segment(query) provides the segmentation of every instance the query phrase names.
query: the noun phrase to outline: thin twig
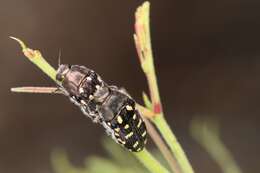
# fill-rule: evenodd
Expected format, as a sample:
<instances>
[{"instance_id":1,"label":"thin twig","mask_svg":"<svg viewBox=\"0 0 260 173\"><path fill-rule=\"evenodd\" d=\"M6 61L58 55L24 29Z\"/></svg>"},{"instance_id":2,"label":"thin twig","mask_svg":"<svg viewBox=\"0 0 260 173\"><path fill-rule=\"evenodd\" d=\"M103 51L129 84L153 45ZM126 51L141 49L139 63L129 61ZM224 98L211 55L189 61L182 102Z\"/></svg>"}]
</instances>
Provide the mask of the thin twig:
<instances>
[{"instance_id":1,"label":"thin twig","mask_svg":"<svg viewBox=\"0 0 260 173\"><path fill-rule=\"evenodd\" d=\"M164 114L162 108L156 75L154 66L154 62L151 43L149 20L149 10L150 6L149 2L144 2L136 11L135 15L136 19L134 39L141 66L146 76L148 83L150 94L152 105L152 110L156 115L150 119L156 126L169 146L181 169L183 173L192 173L194 172L191 165L188 160L186 156L184 151L164 118Z\"/></svg>"},{"instance_id":2,"label":"thin twig","mask_svg":"<svg viewBox=\"0 0 260 173\"><path fill-rule=\"evenodd\" d=\"M172 155L170 151L166 145L165 144L161 137L157 131L154 127L149 121L148 119L144 118L145 123L148 130L148 132L154 142L161 152L168 163L172 171L173 169L174 173L181 173L181 172L176 160Z\"/></svg>"},{"instance_id":3,"label":"thin twig","mask_svg":"<svg viewBox=\"0 0 260 173\"><path fill-rule=\"evenodd\" d=\"M20 39L13 37L9 37L12 39L18 42L22 48L22 50L25 56L33 63L39 68L53 80L57 83L59 82L57 81L56 80L56 70L46 61L38 50L33 50L27 47L24 42L23 43Z\"/></svg>"},{"instance_id":4,"label":"thin twig","mask_svg":"<svg viewBox=\"0 0 260 173\"><path fill-rule=\"evenodd\" d=\"M61 94L63 93L59 91L57 87L31 87L25 86L27 87L19 87L11 88L12 93L13 92L22 93L28 93L43 94Z\"/></svg>"},{"instance_id":5,"label":"thin twig","mask_svg":"<svg viewBox=\"0 0 260 173\"><path fill-rule=\"evenodd\" d=\"M169 171L165 168L162 166L160 166L161 164L158 165L158 161L156 160L155 159L145 148L142 152L139 152L133 153L141 163L143 163L144 166L152 173L169 173Z\"/></svg>"},{"instance_id":6,"label":"thin twig","mask_svg":"<svg viewBox=\"0 0 260 173\"><path fill-rule=\"evenodd\" d=\"M155 115L156 114L152 111L143 106L139 105L141 104L136 104L137 109L139 110L144 117L150 119L154 117Z\"/></svg>"}]
</instances>

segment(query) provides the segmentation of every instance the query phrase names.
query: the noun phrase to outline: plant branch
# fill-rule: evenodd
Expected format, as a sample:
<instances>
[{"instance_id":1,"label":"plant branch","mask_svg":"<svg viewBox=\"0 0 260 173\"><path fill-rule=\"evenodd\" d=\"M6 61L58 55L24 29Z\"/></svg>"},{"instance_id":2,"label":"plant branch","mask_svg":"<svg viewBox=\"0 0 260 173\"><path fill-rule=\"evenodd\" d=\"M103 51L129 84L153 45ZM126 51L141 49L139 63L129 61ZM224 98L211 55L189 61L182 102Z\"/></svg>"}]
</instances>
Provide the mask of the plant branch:
<instances>
[{"instance_id":1,"label":"plant branch","mask_svg":"<svg viewBox=\"0 0 260 173\"><path fill-rule=\"evenodd\" d=\"M193 170L186 156L184 151L181 146L176 137L171 130L168 124L163 116L156 116L153 121L156 126L169 146L181 169L183 173L193 173Z\"/></svg>"},{"instance_id":2,"label":"plant branch","mask_svg":"<svg viewBox=\"0 0 260 173\"><path fill-rule=\"evenodd\" d=\"M137 109L139 110L144 117L150 119L154 117L155 115L155 113L149 109L148 109L145 107L139 104L136 104Z\"/></svg>"},{"instance_id":3,"label":"plant branch","mask_svg":"<svg viewBox=\"0 0 260 173\"><path fill-rule=\"evenodd\" d=\"M172 155L171 152L165 144L160 135L154 127L150 122L148 119L144 118L144 119L148 132L155 144L157 146L164 157L166 161L167 161L172 171L174 171L174 173L181 173L179 166L176 160Z\"/></svg>"},{"instance_id":4,"label":"plant branch","mask_svg":"<svg viewBox=\"0 0 260 173\"><path fill-rule=\"evenodd\" d=\"M151 42L150 35L149 22L149 10L150 6L149 2L145 2L141 6L137 8L135 15L136 22L135 23L135 30L134 39L140 62L143 70L147 77L148 84L152 103L153 103L153 111L158 114L161 113L161 104L158 86L157 83L157 79L155 74L153 58Z\"/></svg>"},{"instance_id":5,"label":"plant branch","mask_svg":"<svg viewBox=\"0 0 260 173\"><path fill-rule=\"evenodd\" d=\"M56 80L56 70L42 57L41 53L37 50L33 50L29 48L19 39L14 37L9 37L12 39L18 42L22 48L22 50L25 56L33 63L39 68L53 80L57 83L59 83Z\"/></svg>"},{"instance_id":6,"label":"plant branch","mask_svg":"<svg viewBox=\"0 0 260 173\"><path fill-rule=\"evenodd\" d=\"M30 93L41 94L39 93L46 94L62 94L62 92L59 92L57 87L31 87L25 86L27 87L17 87L11 88L11 92L24 93Z\"/></svg>"},{"instance_id":7,"label":"plant branch","mask_svg":"<svg viewBox=\"0 0 260 173\"><path fill-rule=\"evenodd\" d=\"M139 152L133 153L137 158L150 172L155 173L169 173L169 171L160 164L159 163L145 148L143 151Z\"/></svg>"},{"instance_id":8,"label":"plant branch","mask_svg":"<svg viewBox=\"0 0 260 173\"><path fill-rule=\"evenodd\" d=\"M158 129L169 146L180 167L183 172L188 173L192 173L194 172L181 146L177 140L174 134L171 130L169 126L164 118L159 92L157 81L154 64L154 60L152 52L151 40L150 35L149 17L150 9L149 11L150 6L149 2L144 2L141 6L137 8L135 15L136 20L135 25L135 30L134 39L137 51L141 66L146 76L148 83L150 94L152 105L152 110L155 114L155 116L151 117L152 122L155 124Z\"/></svg>"}]
</instances>

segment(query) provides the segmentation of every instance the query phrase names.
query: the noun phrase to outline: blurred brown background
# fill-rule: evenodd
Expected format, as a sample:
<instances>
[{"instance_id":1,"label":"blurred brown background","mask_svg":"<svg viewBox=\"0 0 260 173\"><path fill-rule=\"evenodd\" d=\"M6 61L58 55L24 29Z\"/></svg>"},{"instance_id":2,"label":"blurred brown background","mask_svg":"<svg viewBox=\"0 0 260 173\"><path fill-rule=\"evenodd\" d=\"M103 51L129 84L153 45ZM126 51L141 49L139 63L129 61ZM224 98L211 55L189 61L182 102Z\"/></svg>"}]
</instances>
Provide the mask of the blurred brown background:
<instances>
[{"instance_id":1,"label":"blurred brown background","mask_svg":"<svg viewBox=\"0 0 260 173\"><path fill-rule=\"evenodd\" d=\"M145 78L140 68L132 38L135 8L144 1L126 1L112 0L108 1L92 0L67 1L63 0L44 1L24 0L0 0L0 72L1 76L0 105L0 172L7 173L45 173L52 172L50 161L50 152L57 147L65 148L73 162L79 165L86 156L104 152L100 148L100 141L104 133L101 127L94 124L65 98L61 96L18 94L11 93L8 88L16 86L50 86L54 83L27 60L23 56L17 44L7 37L11 35L22 38L30 47L40 49L50 63L57 68L59 48L62 52L62 62L72 64L82 64L96 70L108 83L126 87L135 99L141 103L141 92L147 89ZM152 1L151 14L152 37L155 59L164 109L168 120L189 157L196 171L202 173L217 173L221 171L207 154L191 137L189 133L190 120L197 115L217 117L221 124L222 139L232 152L244 172L253 173L259 172L259 132L260 70L260 2L251 0L244 1L226 0L213 1L203 0L171 0L166 1Z\"/></svg>"}]
</instances>

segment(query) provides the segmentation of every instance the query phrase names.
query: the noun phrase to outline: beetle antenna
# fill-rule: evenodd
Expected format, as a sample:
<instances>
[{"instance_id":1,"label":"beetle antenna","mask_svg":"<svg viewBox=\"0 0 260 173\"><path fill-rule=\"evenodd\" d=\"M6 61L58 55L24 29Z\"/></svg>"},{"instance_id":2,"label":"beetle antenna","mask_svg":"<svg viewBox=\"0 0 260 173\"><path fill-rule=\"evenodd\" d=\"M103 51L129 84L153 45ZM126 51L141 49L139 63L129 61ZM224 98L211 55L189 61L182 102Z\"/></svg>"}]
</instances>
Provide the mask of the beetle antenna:
<instances>
[{"instance_id":1,"label":"beetle antenna","mask_svg":"<svg viewBox=\"0 0 260 173\"><path fill-rule=\"evenodd\" d=\"M58 62L58 68L61 64L61 49L59 49Z\"/></svg>"}]
</instances>

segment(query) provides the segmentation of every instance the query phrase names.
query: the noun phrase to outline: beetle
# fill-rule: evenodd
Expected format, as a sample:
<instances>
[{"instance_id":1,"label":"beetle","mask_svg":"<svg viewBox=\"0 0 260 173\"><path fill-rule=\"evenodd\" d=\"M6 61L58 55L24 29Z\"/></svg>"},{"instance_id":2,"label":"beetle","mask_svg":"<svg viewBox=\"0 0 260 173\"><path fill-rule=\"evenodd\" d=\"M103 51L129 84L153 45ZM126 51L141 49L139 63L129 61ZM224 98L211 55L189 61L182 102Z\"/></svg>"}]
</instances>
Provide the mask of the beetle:
<instances>
[{"instance_id":1,"label":"beetle","mask_svg":"<svg viewBox=\"0 0 260 173\"><path fill-rule=\"evenodd\" d=\"M116 87L117 86L111 86L105 83L99 75L94 71L84 66L77 65L73 65L61 64L57 71L56 79L59 84L58 89L62 91L74 104L78 106L85 115L92 119L93 122L101 124L105 129L108 135L109 135L118 143L126 148L130 151L135 152L141 151L144 147L146 143L147 139L147 132L145 124L143 120L135 106L135 102L126 91L125 89Z\"/></svg>"}]
</instances>

